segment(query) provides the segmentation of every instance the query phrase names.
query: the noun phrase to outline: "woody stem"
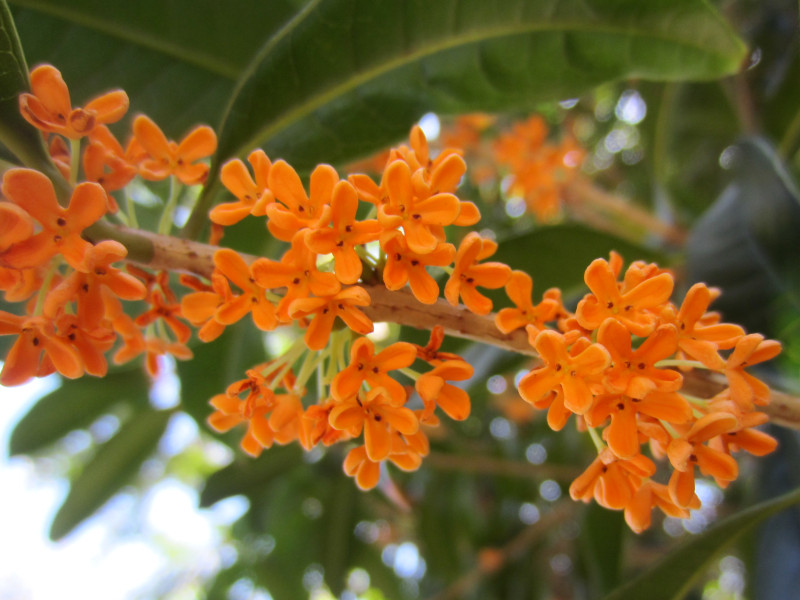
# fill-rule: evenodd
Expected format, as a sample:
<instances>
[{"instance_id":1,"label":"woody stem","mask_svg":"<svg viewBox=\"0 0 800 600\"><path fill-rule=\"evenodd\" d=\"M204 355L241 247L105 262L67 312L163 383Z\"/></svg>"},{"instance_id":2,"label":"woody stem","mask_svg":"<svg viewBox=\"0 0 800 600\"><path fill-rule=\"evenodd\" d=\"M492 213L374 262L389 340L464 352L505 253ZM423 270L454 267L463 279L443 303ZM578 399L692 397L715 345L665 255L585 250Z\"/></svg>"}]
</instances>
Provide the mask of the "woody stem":
<instances>
[{"instance_id":1,"label":"woody stem","mask_svg":"<svg viewBox=\"0 0 800 600\"><path fill-rule=\"evenodd\" d=\"M474 314L462 305L453 306L441 298L431 305L421 303L407 290L391 291L381 284L361 284L371 297L371 305L362 310L373 322L390 322L430 331L437 325L443 326L447 334L495 346L510 352L537 357L524 330L520 329L508 334L499 331L494 322L494 314L484 315ZM153 269L192 273L209 279L214 270L213 256L219 247L188 240L99 222L85 231L88 238L95 243L103 239L115 239L128 248L128 260ZM800 430L800 399L772 389L770 405L763 407L773 423ZM685 373L683 391L699 397L711 398L726 387L725 379L712 372L696 369ZM256 260L256 256L241 254L247 264Z\"/></svg>"}]
</instances>

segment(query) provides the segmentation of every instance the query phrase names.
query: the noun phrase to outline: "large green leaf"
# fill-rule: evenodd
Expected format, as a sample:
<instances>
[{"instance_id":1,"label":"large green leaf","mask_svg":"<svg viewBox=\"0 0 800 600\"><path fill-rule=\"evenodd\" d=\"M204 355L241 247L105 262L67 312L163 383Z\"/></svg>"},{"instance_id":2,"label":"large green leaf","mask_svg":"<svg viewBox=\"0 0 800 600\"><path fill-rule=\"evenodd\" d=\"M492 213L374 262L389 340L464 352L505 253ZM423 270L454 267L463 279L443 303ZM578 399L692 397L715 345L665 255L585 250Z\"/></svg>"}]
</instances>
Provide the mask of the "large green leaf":
<instances>
[{"instance_id":1,"label":"large green leaf","mask_svg":"<svg viewBox=\"0 0 800 600\"><path fill-rule=\"evenodd\" d=\"M101 381L87 376L73 381L64 381L59 388L41 398L17 424L11 434L9 442L9 454L15 455L35 452L53 443L71 431L89 426L96 419L123 402L135 402L141 405L147 402L148 382L143 372L138 369L110 373ZM113 390L112 394L105 393L109 390Z\"/></svg>"},{"instance_id":2,"label":"large green leaf","mask_svg":"<svg viewBox=\"0 0 800 600\"><path fill-rule=\"evenodd\" d=\"M707 569L711 560L723 549L755 525L774 514L800 502L800 488L780 497L753 506L722 521L705 532L690 539L661 560L656 566L605 597L605 600L639 600L643 598L657 598L661 600L678 600L684 597L698 579Z\"/></svg>"},{"instance_id":3,"label":"large green leaf","mask_svg":"<svg viewBox=\"0 0 800 600\"><path fill-rule=\"evenodd\" d=\"M574 96L602 82L628 77L675 79L715 78L736 71L744 55L744 45L705 2L686 0L642 3L628 0L603 1L449 0L432 3L421 0L388 0L381 2L354 0L314 0L308 5L262 49L238 86L221 132L220 157L237 155L266 141L267 152L309 167L323 156L334 163L398 138L423 111L501 110Z\"/></svg>"},{"instance_id":4,"label":"large green leaf","mask_svg":"<svg viewBox=\"0 0 800 600\"><path fill-rule=\"evenodd\" d=\"M167 426L172 411L160 411L149 410L133 415L112 438L98 448L94 456L71 483L69 493L54 517L49 534L51 539L58 540L70 533L73 529L91 515L126 484L155 449Z\"/></svg>"}]
</instances>

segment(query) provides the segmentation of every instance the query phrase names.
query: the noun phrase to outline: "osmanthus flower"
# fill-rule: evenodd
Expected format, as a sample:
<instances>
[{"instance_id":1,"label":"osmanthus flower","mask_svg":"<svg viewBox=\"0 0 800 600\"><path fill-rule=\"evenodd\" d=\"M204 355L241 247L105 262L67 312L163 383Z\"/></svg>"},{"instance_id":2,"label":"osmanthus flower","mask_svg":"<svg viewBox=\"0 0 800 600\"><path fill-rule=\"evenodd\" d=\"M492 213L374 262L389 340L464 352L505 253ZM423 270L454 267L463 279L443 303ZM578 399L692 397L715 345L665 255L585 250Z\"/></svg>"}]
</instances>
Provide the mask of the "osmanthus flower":
<instances>
[{"instance_id":1,"label":"osmanthus flower","mask_svg":"<svg viewBox=\"0 0 800 600\"><path fill-rule=\"evenodd\" d=\"M271 166L268 176L268 184L277 202L270 203L265 209L269 220L267 225L271 234L280 240L290 242L298 231L307 228L316 228L326 225L320 221L331 214L323 212L323 207L330 204L334 188L340 179L335 169L329 165L318 165L311 174L309 182L309 190L307 194L298 173L284 160L278 160Z\"/></svg>"},{"instance_id":2,"label":"osmanthus flower","mask_svg":"<svg viewBox=\"0 0 800 600\"><path fill-rule=\"evenodd\" d=\"M233 296L225 300L217 307L214 318L223 325L229 325L235 323L250 312L256 326L263 331L269 331L275 328L278 323L275 311L275 307L266 296L265 290L258 282L252 269L237 252L230 249L223 248L215 251L214 258L215 269L241 290L242 294Z\"/></svg>"},{"instance_id":3,"label":"osmanthus flower","mask_svg":"<svg viewBox=\"0 0 800 600\"><path fill-rule=\"evenodd\" d=\"M323 206L323 211L317 227L305 236L305 243L314 253L321 254L332 253L335 265L334 270L337 278L344 284L355 284L362 274L362 262L354 247L376 241L384 229L377 220L357 220L358 200L356 189L347 180L341 180L334 185L330 205Z\"/></svg>"},{"instance_id":4,"label":"osmanthus flower","mask_svg":"<svg viewBox=\"0 0 800 600\"><path fill-rule=\"evenodd\" d=\"M679 506L687 507L692 503L695 495L695 466L699 467L702 474L714 477L718 484L724 487L738 476L738 464L730 455L704 444L713 438L739 429L740 425L736 415L724 412L712 412L698 419L685 434L671 441L667 450L669 460L674 469L669 481L670 498Z\"/></svg>"},{"instance_id":5,"label":"osmanthus flower","mask_svg":"<svg viewBox=\"0 0 800 600\"><path fill-rule=\"evenodd\" d=\"M185 343L191 336L191 330L188 325L181 320L183 316L181 310L181 306L176 299L172 298L164 291L160 289L155 289L149 295L146 301L150 304L150 308L136 317L134 321L138 327L145 327L159 320L163 320L172 332L179 343ZM159 352L153 351L158 354Z\"/></svg>"},{"instance_id":6,"label":"osmanthus flower","mask_svg":"<svg viewBox=\"0 0 800 600\"><path fill-rule=\"evenodd\" d=\"M251 456L256 457L260 455L263 449L271 447L274 440L274 433L268 422L267 414L274 408L274 393L269 388L269 383L259 372L259 367L247 370L247 378L230 385L224 394L216 394L209 402L216 410L206 419L209 426L216 431L222 433L229 431L241 423L247 423L247 430L240 443L241 448Z\"/></svg>"},{"instance_id":7,"label":"osmanthus flower","mask_svg":"<svg viewBox=\"0 0 800 600\"><path fill-rule=\"evenodd\" d=\"M726 361L724 373L730 386L730 395L733 401L745 411L751 410L754 405L762 406L768 404L770 393L769 387L762 381L744 370L747 367L770 360L779 354L781 350L781 342L765 339L761 334L750 334L740 338Z\"/></svg>"},{"instance_id":8,"label":"osmanthus flower","mask_svg":"<svg viewBox=\"0 0 800 600\"><path fill-rule=\"evenodd\" d=\"M74 300L77 304L76 313L81 328L88 331L96 328L105 316L104 300L102 294L102 288L106 288L117 297L127 300L140 300L146 298L147 290L143 283L132 275L111 265L127 257L127 250L121 243L110 240L104 240L88 249L84 259L83 269L72 272L54 288L48 292L44 305L44 314L52 318L56 317L63 311L65 306Z\"/></svg>"},{"instance_id":9,"label":"osmanthus flower","mask_svg":"<svg viewBox=\"0 0 800 600\"><path fill-rule=\"evenodd\" d=\"M358 307L368 306L371 302L369 294L362 288L358 286L352 286L344 289L333 295L321 297L300 298L293 301L289 307L289 314L292 319L305 319L311 317L311 322L308 324L304 338L307 347L312 350L321 350L327 345L336 317L341 318L350 329L364 336L373 331L373 323Z\"/></svg>"},{"instance_id":10,"label":"osmanthus flower","mask_svg":"<svg viewBox=\"0 0 800 600\"><path fill-rule=\"evenodd\" d=\"M418 431L419 421L415 413L403 405L406 400L405 394L400 398L392 397L384 388L375 388L365 393L361 393L337 404L330 412L329 421L332 427L346 431L355 438L363 432L367 456L373 463L387 458L391 449L391 437L395 431L411 436Z\"/></svg>"},{"instance_id":11,"label":"osmanthus flower","mask_svg":"<svg viewBox=\"0 0 800 600\"><path fill-rule=\"evenodd\" d=\"M563 391L564 406L574 414L582 415L591 407L595 393L603 393L602 376L611 363L611 356L605 347L582 338L570 345L565 335L552 330L542 330L536 337L533 345L544 363L541 367L533 369L520 380L518 388L523 399L535 405L546 395L559 388Z\"/></svg>"},{"instance_id":12,"label":"osmanthus flower","mask_svg":"<svg viewBox=\"0 0 800 600\"><path fill-rule=\"evenodd\" d=\"M0 266L0 289L3 293L5 301L10 302L20 302L26 300L36 293L41 288L43 281L43 268L19 269ZM0 264L3 260L0 256Z\"/></svg>"},{"instance_id":13,"label":"osmanthus flower","mask_svg":"<svg viewBox=\"0 0 800 600\"><path fill-rule=\"evenodd\" d=\"M476 290L478 286L493 289L504 287L511 275L511 269L508 265L499 262L477 263L497 252L497 243L491 240L482 238L477 232L471 232L462 240L456 254L454 268L445 286L444 294L449 303L455 307L458 303L459 297L470 311L480 315L488 314L492 308L491 300Z\"/></svg>"},{"instance_id":14,"label":"osmanthus flower","mask_svg":"<svg viewBox=\"0 0 800 600\"><path fill-rule=\"evenodd\" d=\"M30 72L31 92L20 94L19 105L22 116L32 125L41 131L59 134L71 139L78 139L91 133L96 125L117 122L127 111L129 103L127 94L121 90L116 90L100 96L90 101L82 108L72 106L68 88L61 75L60 71L51 65L41 65Z\"/></svg>"},{"instance_id":15,"label":"osmanthus flower","mask_svg":"<svg viewBox=\"0 0 800 600\"><path fill-rule=\"evenodd\" d=\"M462 360L461 356L455 353L440 351L441 346L444 341L445 334L444 327L440 325L436 325L431 329L429 341L424 347L414 344L417 352L417 358L425 361L433 365L438 364L442 361L451 360Z\"/></svg>"},{"instance_id":16,"label":"osmanthus flower","mask_svg":"<svg viewBox=\"0 0 800 600\"><path fill-rule=\"evenodd\" d=\"M138 163L139 174L146 180L159 181L173 175L185 185L194 185L203 183L207 177L209 166L198 161L213 154L217 147L217 139L213 129L204 125L194 128L179 143L169 140L155 122L143 114L134 119L133 128L135 140L148 154Z\"/></svg>"},{"instance_id":17,"label":"osmanthus flower","mask_svg":"<svg viewBox=\"0 0 800 600\"><path fill-rule=\"evenodd\" d=\"M624 508L624 518L631 530L637 533L641 533L650 527L652 510L655 507L659 508L664 514L671 517L684 519L690 516L689 509L695 509L700 508L700 501L696 496L687 508L681 507L674 503L670 496L668 486L658 483L648 478L643 480L631 499Z\"/></svg>"},{"instance_id":18,"label":"osmanthus flower","mask_svg":"<svg viewBox=\"0 0 800 600\"><path fill-rule=\"evenodd\" d=\"M83 230L97 221L106 213L106 192L97 183L85 182L76 186L72 194L68 208L64 208L59 205L53 185L46 176L32 169L12 168L3 175L2 194L12 202L22 208L41 224L41 231L26 239L15 244L3 253L2 259L7 265L17 268L29 268L46 264L55 254L61 254L69 265L80 270L85 254L92 245L81 237Z\"/></svg>"},{"instance_id":19,"label":"osmanthus flower","mask_svg":"<svg viewBox=\"0 0 800 600\"><path fill-rule=\"evenodd\" d=\"M292 318L288 312L293 301L313 295L319 297L333 296L341 291L341 284L333 273L319 271L316 262L316 254L309 249L305 242L304 234L298 234L292 240L291 248L277 261L265 258L258 258L250 267L256 283L264 289L286 288L285 293L277 305L276 314L279 321L283 323L291 322Z\"/></svg>"},{"instance_id":20,"label":"osmanthus flower","mask_svg":"<svg viewBox=\"0 0 800 600\"><path fill-rule=\"evenodd\" d=\"M2 260L2 253L15 244L24 240L32 236L35 229L35 223L31 216L22 208L10 202L0 202L0 263Z\"/></svg>"},{"instance_id":21,"label":"osmanthus flower","mask_svg":"<svg viewBox=\"0 0 800 600\"><path fill-rule=\"evenodd\" d=\"M675 392L682 386L683 376L675 370L655 367L656 363L673 355L677 349L677 329L672 325L661 325L642 342L637 349L632 349L631 334L625 326L613 318L609 318L601 325L596 340L605 347L611 356L612 362L611 368L605 372L604 383L609 391L624 394L632 398L641 399L653 391L668 392Z\"/></svg>"},{"instance_id":22,"label":"osmanthus flower","mask_svg":"<svg viewBox=\"0 0 800 600\"><path fill-rule=\"evenodd\" d=\"M713 438L709 442L710 447L730 455L741 450L745 451L755 456L764 456L774 451L777 447L777 440L763 431L755 428L766 423L770 420L767 414L760 412L753 412L737 414L740 409L733 401L727 401L713 400L709 405L709 411L729 411L737 416L738 422L738 428Z\"/></svg>"},{"instance_id":23,"label":"osmanthus flower","mask_svg":"<svg viewBox=\"0 0 800 600\"><path fill-rule=\"evenodd\" d=\"M110 192L124 188L137 174L137 166L131 162L122 146L106 126L100 125L94 129L89 138L89 143L83 153L82 157L84 173L87 180L100 184L106 191ZM109 193L109 212L117 213L117 203Z\"/></svg>"},{"instance_id":24,"label":"osmanthus flower","mask_svg":"<svg viewBox=\"0 0 800 600\"><path fill-rule=\"evenodd\" d=\"M34 317L14 315L0 310L0 335L14 335L18 336L5 358L3 368L0 372L0 384L7 386L21 385L32 378L48 374L53 371L46 366L51 364L62 376L73 379L84 375L84 367L78 350L58 335L52 321L40 316Z\"/></svg>"},{"instance_id":25,"label":"osmanthus flower","mask_svg":"<svg viewBox=\"0 0 800 600\"><path fill-rule=\"evenodd\" d=\"M732 348L740 338L745 335L743 328L738 325L726 323L708 322L708 306L720 294L717 288L709 288L703 283L697 283L688 290L676 315L673 309L662 316L666 322L674 322L678 330L678 347L684 355L701 362L710 369L724 370L725 364L718 351Z\"/></svg>"},{"instance_id":26,"label":"osmanthus flower","mask_svg":"<svg viewBox=\"0 0 800 600\"><path fill-rule=\"evenodd\" d=\"M394 291L401 289L408 283L414 296L421 302L425 304L434 304L439 296L439 287L437 281L427 272L426 266L434 266L443 267L451 264L456 253L455 247L448 243L439 243L430 253L422 254L414 252L409 248L405 237L398 231L390 231L381 238L381 245L386 255L386 261L383 271L383 279L387 289Z\"/></svg>"},{"instance_id":27,"label":"osmanthus flower","mask_svg":"<svg viewBox=\"0 0 800 600\"><path fill-rule=\"evenodd\" d=\"M233 298L233 293L226 277L219 272L214 272L211 276L211 286L204 284L195 278L186 276L181 277L182 284L195 290L194 292L186 294L181 298L181 314L192 324L199 327L197 334L199 339L205 342L213 341L223 333L226 326L214 318L218 308L223 304L231 302Z\"/></svg>"},{"instance_id":28,"label":"osmanthus flower","mask_svg":"<svg viewBox=\"0 0 800 600\"><path fill-rule=\"evenodd\" d=\"M597 457L585 471L571 483L569 490L572 500L581 500L588 503L592 498L600 505L613 510L621 510L626 508L643 482L655 473L656 467L652 460L641 454L635 456L629 459L619 459L606 447Z\"/></svg>"},{"instance_id":29,"label":"osmanthus flower","mask_svg":"<svg viewBox=\"0 0 800 600\"><path fill-rule=\"evenodd\" d=\"M116 335L113 329L103 326L88 330L81 325L76 315L64 313L56 319L56 326L62 339L75 348L80 356L86 373L99 377L104 377L108 371L108 366L105 354L114 344L116 340Z\"/></svg>"},{"instance_id":30,"label":"osmanthus flower","mask_svg":"<svg viewBox=\"0 0 800 600\"><path fill-rule=\"evenodd\" d=\"M350 362L347 367L338 373L331 383L331 394L338 401L350 400L357 395L365 381L371 388L383 388L389 396L398 399L404 400L406 396L404 388L400 383L390 376L389 372L408 367L412 365L416 358L416 348L412 344L405 342L397 342L388 346L376 354L373 342L368 337L359 337L352 345L350 351Z\"/></svg>"},{"instance_id":31,"label":"osmanthus flower","mask_svg":"<svg viewBox=\"0 0 800 600\"><path fill-rule=\"evenodd\" d=\"M470 379L474 373L473 367L464 360L446 360L435 365L432 370L421 375L415 383L415 388L422 399L427 404L434 404L440 408L451 418L458 421L464 420L470 415L471 405L468 393L463 389L448 383L448 381L464 381Z\"/></svg>"},{"instance_id":32,"label":"osmanthus flower","mask_svg":"<svg viewBox=\"0 0 800 600\"><path fill-rule=\"evenodd\" d=\"M380 477L380 461L374 461L369 458L365 445L360 445L350 450L345 458L343 465L344 472L349 476L354 478L358 487L363 491L367 491L372 489L378 484Z\"/></svg>"},{"instance_id":33,"label":"osmanthus flower","mask_svg":"<svg viewBox=\"0 0 800 600\"><path fill-rule=\"evenodd\" d=\"M533 281L530 275L523 271L513 270L505 286L505 291L511 301L515 304L515 308L502 308L495 317L495 324L500 331L507 334L517 329L531 325L540 330L545 328L546 323L556 320L561 308L560 291L554 288L547 291L539 304L534 305L532 301Z\"/></svg>"},{"instance_id":34,"label":"osmanthus flower","mask_svg":"<svg viewBox=\"0 0 800 600\"><path fill-rule=\"evenodd\" d=\"M412 172L407 163L401 160L394 160L387 166L383 182L389 201L378 206L378 220L387 230L402 227L409 249L421 255L432 251L445 239L440 239L441 227L452 224L458 217L460 210L460 200L452 193L437 193L421 200L416 193L412 181Z\"/></svg>"},{"instance_id":35,"label":"osmanthus flower","mask_svg":"<svg viewBox=\"0 0 800 600\"><path fill-rule=\"evenodd\" d=\"M649 335L656 327L658 320L658 312L663 304L667 302L673 290L674 283L673 278L669 273L663 272L642 281L630 288L620 286L610 264L604 259L595 259L586 270L584 279L591 292L580 301L576 310L576 317L583 328L591 330L597 329L607 318L611 317L619 321L634 335L642 337Z\"/></svg>"},{"instance_id":36,"label":"osmanthus flower","mask_svg":"<svg viewBox=\"0 0 800 600\"><path fill-rule=\"evenodd\" d=\"M596 397L593 406L584 415L587 425L594 427L601 426L610 416L610 423L603 432L604 438L614 455L620 458L630 458L640 452L640 440L639 415L645 415L664 422L676 424L687 424L693 419L692 407L684 397L675 392L656 392L650 393L642 398L633 398L624 394L603 394Z\"/></svg>"},{"instance_id":37,"label":"osmanthus flower","mask_svg":"<svg viewBox=\"0 0 800 600\"><path fill-rule=\"evenodd\" d=\"M274 201L274 196L268 185L268 180L271 162L263 150L257 149L248 154L248 159L253 171L252 177L243 161L237 158L228 161L220 168L220 179L224 186L238 199L234 202L222 203L212 208L209 215L210 220L214 223L226 226L234 225L248 215L259 216L266 216L266 207Z\"/></svg>"},{"instance_id":38,"label":"osmanthus flower","mask_svg":"<svg viewBox=\"0 0 800 600\"><path fill-rule=\"evenodd\" d=\"M349 439L351 436L345 431L335 429L330 425L329 418L330 412L337 404L334 400L330 399L320 404L313 404L306 409L302 419L302 426L305 433L299 438L306 452L321 442L326 447L338 442Z\"/></svg>"},{"instance_id":39,"label":"osmanthus flower","mask_svg":"<svg viewBox=\"0 0 800 600\"><path fill-rule=\"evenodd\" d=\"M145 368L147 372L151 377L156 378L161 372L160 357L164 356L168 354L179 360L189 360L193 358L193 353L189 347L184 343L179 341L173 341L154 336L145 336L144 340L145 364Z\"/></svg>"}]
</instances>

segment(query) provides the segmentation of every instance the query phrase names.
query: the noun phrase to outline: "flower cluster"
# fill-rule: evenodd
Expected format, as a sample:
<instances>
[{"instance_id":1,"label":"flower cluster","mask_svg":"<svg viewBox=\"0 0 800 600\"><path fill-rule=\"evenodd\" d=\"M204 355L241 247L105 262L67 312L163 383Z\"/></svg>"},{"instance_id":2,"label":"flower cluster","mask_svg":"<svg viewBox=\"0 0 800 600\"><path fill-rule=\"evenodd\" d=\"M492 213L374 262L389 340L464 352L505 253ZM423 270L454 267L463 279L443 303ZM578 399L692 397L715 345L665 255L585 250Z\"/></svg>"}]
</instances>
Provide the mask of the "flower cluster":
<instances>
[{"instance_id":1,"label":"flower cluster","mask_svg":"<svg viewBox=\"0 0 800 600\"><path fill-rule=\"evenodd\" d=\"M306 185L293 167L258 150L223 164L219 179L235 199L210 210L214 242L245 217L264 218L269 234L287 245L278 259L246 257L229 248L215 250L213 271L180 276L188 292L178 298L166 272L152 273L128 263L125 271L114 265L127 259L127 248L114 239L93 242L92 227L107 215L136 226L135 209L129 198L121 211L114 195L137 176L150 181L169 179L170 190L158 233L169 234L182 187L205 182L209 167L203 160L217 150L212 129L199 125L178 142L169 140L150 118L136 116L125 148L106 126L121 119L129 108L126 94L118 89L75 109L60 73L48 64L31 72L32 92L20 95L20 112L44 135L53 160L69 183L70 197L60 201L51 179L32 169L11 168L3 175L0 205L0 292L20 310L0 313L0 335L17 335L0 374L0 384L15 385L56 371L69 378L107 373L107 353L119 364L143 355L148 373L157 375L161 355L190 359L191 323L201 341L210 342L246 316L264 333L284 326L290 333L284 354L255 366L211 400L210 427L222 433L244 424L243 450L254 457L274 444L298 443L305 449L351 440L343 468L363 490L376 487L386 460L406 471L417 469L429 451L427 428L439 426L439 413L459 422L470 415L470 396L457 384L473 377L473 367L457 354L443 351L444 327L436 324L425 347L398 340L376 348L371 313L375 292L400 293L426 307L472 315L506 335L523 328L542 361L518 382L522 398L546 412L549 425L559 431L571 416L592 435L599 456L570 488L572 497L623 510L634 531L648 528L653 505L670 515L684 516L699 503L694 490L695 466L725 486L739 474L733 454L742 450L761 456L775 448L774 440L755 428L767 419L755 409L768 401L769 387L744 369L775 357L781 345L723 322L707 308L719 292L700 283L691 288L680 306L672 304L673 276L655 265L635 261L623 274L621 257L594 260L584 275L590 291L571 313L555 288L534 305L532 277L491 259L498 243L474 231L463 232L481 219L477 206L454 195L467 169L460 149L445 148L434 156L420 126L412 128L408 142L386 152L379 181L361 173L342 178L331 165L318 165ZM557 212L559 187L581 154L570 141L555 150L545 145L545 123L536 117L497 140L495 159L512 170L511 191L522 195L541 219ZM724 377L729 386L711 398L698 398L684 387L684 372L699 368ZM493 303L479 288L504 289L513 306L492 314ZM473 145L488 120L464 120L459 135ZM656 459L671 466L668 484L655 482ZM132 317L121 301L142 301L145 308Z\"/></svg>"},{"instance_id":2,"label":"flower cluster","mask_svg":"<svg viewBox=\"0 0 800 600\"><path fill-rule=\"evenodd\" d=\"M365 489L377 485L381 461L388 460L404 470L416 469L429 448L421 426L437 425L436 406L453 419L465 419L470 411L467 393L447 381L463 381L472 376L472 367L458 356L439 352L444 333L438 328L425 349L400 341L378 351L366 335L373 331L373 322L365 312L372 300L363 283L381 279L387 289L395 292L408 286L415 299L433 305L440 297L440 287L431 269L450 274L443 294L453 306L462 301L477 314L489 314L493 305L476 288L502 288L511 272L505 264L481 262L495 251L496 244L474 232L465 235L457 248L446 238L446 227L474 225L481 217L475 204L460 200L454 193L467 167L457 150L446 150L431 159L426 138L419 126L412 129L409 143L390 150L379 182L359 173L343 179L328 165L319 165L311 174L307 191L295 170L283 160L271 161L261 149L248 156L249 167L239 159L230 160L221 168L221 180L236 200L216 205L209 214L213 223L225 228L248 216L264 217L269 234L290 245L279 259L258 258L249 264L236 252L222 248L214 256L215 269L208 284L194 283L195 291L182 298L182 314L198 327L201 340L212 341L228 326L250 313L255 326L264 331L294 324L304 331L303 339L273 363L252 370L259 377L279 368L293 375L290 392L304 399L309 378L316 377L317 401L304 408L293 438L305 447L363 436L364 444L349 451L344 468ZM249 420L251 424L241 446L255 455L254 439L264 447L280 437L272 430L271 402L259 402L265 409L252 418L254 401L242 402L229 388L226 402L215 396L211 426L227 431L236 422ZM415 362L426 363L428 370L422 373L411 368ZM408 388L388 373L393 370L408 381ZM414 401L420 407L413 410L406 405ZM337 317L347 329L339 329ZM411 394L413 382L418 398Z\"/></svg>"},{"instance_id":3,"label":"flower cluster","mask_svg":"<svg viewBox=\"0 0 800 600\"><path fill-rule=\"evenodd\" d=\"M209 127L197 127L179 144L169 141L151 119L141 114L133 120L133 135L124 150L106 125L120 120L128 110L128 96L121 90L109 92L78 108L72 106L69 91L58 70L48 64L35 68L30 75L32 92L19 96L21 116L43 133L53 160L73 189L62 207L51 179L33 169L13 168L5 172L2 182L3 199L0 203L0 288L6 302L19 304L17 313L0 311L0 335L18 336L4 362L0 383L7 386L21 384L35 376L43 376L56 371L71 379L87 373L103 377L109 366L105 355L115 347L113 361L120 364L145 353L149 372L158 371L157 357L168 352L183 359L192 357L186 344L192 331L181 319L178 300L170 289L166 272L156 277L130 266L126 272L113 265L127 258L127 248L117 241L87 242L87 230L106 215L119 211L112 192L125 186L137 175L152 181L173 177L186 184L201 183L207 175L208 165L197 161L215 152L216 136ZM144 300L150 308L134 318L123 310L121 300Z\"/></svg>"},{"instance_id":4,"label":"flower cluster","mask_svg":"<svg viewBox=\"0 0 800 600\"><path fill-rule=\"evenodd\" d=\"M586 269L585 280L590 292L579 302L574 314L564 309L556 292L550 289L538 305L531 304L532 282L527 275L515 272L505 289L516 307L501 310L495 320L500 330L509 331L524 327L542 362L519 380L519 391L524 400L540 409L547 409L547 423L555 430L561 430L573 414L590 433L598 450L598 457L570 488L571 497L589 502L592 498L607 508L624 510L627 523L637 533L649 527L654 505L670 516L684 517L700 503L695 491L696 469L725 487L739 475L734 454L742 450L761 457L777 447L774 438L754 428L768 420L766 415L755 410L769 401L769 388L744 368L769 360L780 352L780 344L757 334L746 335L740 326L721 322L718 314L707 310L719 292L699 282L690 289L679 307L670 301L674 284L672 275L653 264L633 262L620 281L622 258L613 253L610 260L597 259ZM729 385L711 398L699 398L684 388L683 372L700 368L725 377ZM656 460L665 461L672 470L667 484L655 481ZM555 328L546 327L547 322L555 322ZM649 458L642 450L649 447Z\"/></svg>"}]
</instances>

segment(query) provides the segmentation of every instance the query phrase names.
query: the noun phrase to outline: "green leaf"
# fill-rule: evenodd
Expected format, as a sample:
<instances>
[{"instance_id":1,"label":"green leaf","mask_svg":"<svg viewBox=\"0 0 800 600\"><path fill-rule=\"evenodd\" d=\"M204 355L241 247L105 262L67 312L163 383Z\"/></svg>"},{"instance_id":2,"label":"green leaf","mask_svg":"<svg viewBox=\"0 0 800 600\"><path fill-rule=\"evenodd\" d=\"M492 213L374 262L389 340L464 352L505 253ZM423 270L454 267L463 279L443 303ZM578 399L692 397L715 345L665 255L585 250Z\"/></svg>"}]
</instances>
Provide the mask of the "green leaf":
<instances>
[{"instance_id":1,"label":"green leaf","mask_svg":"<svg viewBox=\"0 0 800 600\"><path fill-rule=\"evenodd\" d=\"M102 380L86 377L70 381L63 381L59 388L41 398L15 426L9 440L9 455L29 454L52 444L71 431L87 427L99 417L109 412L121 403L128 402L140 404L147 404L148 383L143 373L137 369L110 373Z\"/></svg>"},{"instance_id":2,"label":"green leaf","mask_svg":"<svg viewBox=\"0 0 800 600\"><path fill-rule=\"evenodd\" d=\"M278 477L295 468L302 468L303 461L300 448L296 445L274 447L266 451L258 458L254 459L242 453L237 449L238 454L234 462L214 473L207 479L200 496L199 506L208 507L219 501L229 497L241 494L249 496L257 491L261 491ZM243 431L238 432L243 435Z\"/></svg>"},{"instance_id":3,"label":"green leaf","mask_svg":"<svg viewBox=\"0 0 800 600\"><path fill-rule=\"evenodd\" d=\"M664 79L713 78L736 72L746 52L743 44L707 3L690 0L640 3L628 0L528 2L524 0L489 2L485 0L407 1L316 0L311 2L261 50L237 88L221 132L220 157L239 155L265 141L268 154L284 157L306 168L324 157L334 163L395 140L426 110L449 112L476 110L504 110L577 95L604 81L633 77Z\"/></svg>"},{"instance_id":4,"label":"green leaf","mask_svg":"<svg viewBox=\"0 0 800 600\"><path fill-rule=\"evenodd\" d=\"M623 547L624 535L627 530L622 513L618 511L610 511L601 507L595 503L591 503L584 513L583 525L581 529L580 546L582 561L588 572L590 582L591 598L598 598L618 586L623 560Z\"/></svg>"},{"instance_id":5,"label":"green leaf","mask_svg":"<svg viewBox=\"0 0 800 600\"><path fill-rule=\"evenodd\" d=\"M800 488L774 499L760 503L723 520L705 532L690 539L669 554L654 567L605 597L605 600L639 600L643 598L657 598L661 600L678 600L684 597L698 579L706 570L710 562L717 554L741 535L763 520L800 502Z\"/></svg>"},{"instance_id":6,"label":"green leaf","mask_svg":"<svg viewBox=\"0 0 800 600\"><path fill-rule=\"evenodd\" d=\"M172 411L157 411L150 410L133 415L113 437L97 449L95 455L72 482L66 498L58 510L51 525L49 535L52 540L59 540L68 534L78 525L89 517L129 481L155 449L167 426Z\"/></svg>"},{"instance_id":7,"label":"green leaf","mask_svg":"<svg viewBox=\"0 0 800 600\"><path fill-rule=\"evenodd\" d=\"M0 141L28 167L35 168L61 180L51 161L40 134L20 116L18 98L20 93L29 91L30 85L26 61L12 16L5 0L0 0Z\"/></svg>"},{"instance_id":8,"label":"green leaf","mask_svg":"<svg viewBox=\"0 0 800 600\"><path fill-rule=\"evenodd\" d=\"M532 275L534 282L534 298L539 298L544 291L551 287L559 287L566 295L584 287L583 274L591 262L597 258L608 258L610 250L615 250L621 254L627 263L637 260L654 261L665 267L668 258L663 254L582 225L566 224L536 229L522 235L500 240L497 253L489 259L503 262L515 269L523 270Z\"/></svg>"}]
</instances>

